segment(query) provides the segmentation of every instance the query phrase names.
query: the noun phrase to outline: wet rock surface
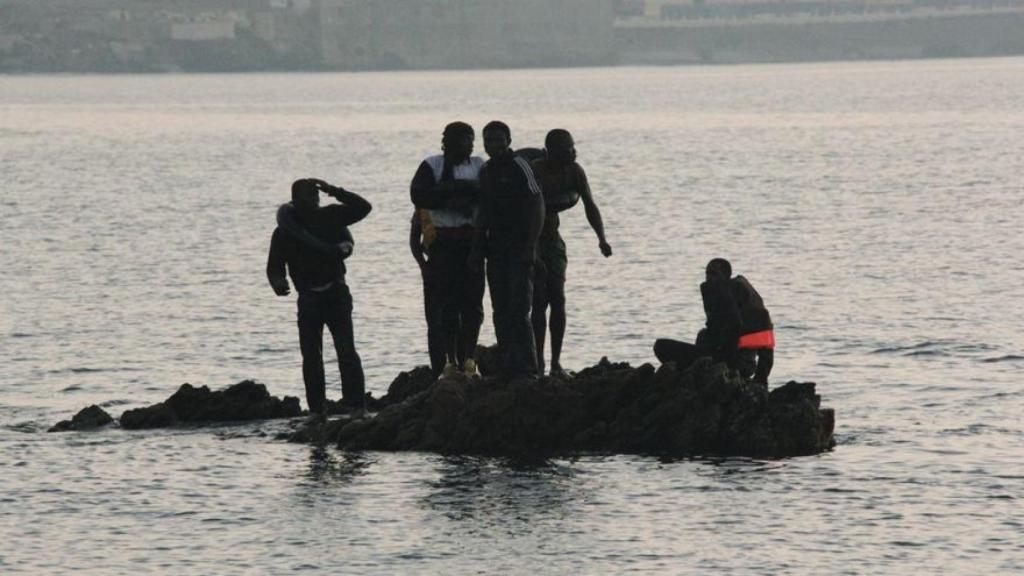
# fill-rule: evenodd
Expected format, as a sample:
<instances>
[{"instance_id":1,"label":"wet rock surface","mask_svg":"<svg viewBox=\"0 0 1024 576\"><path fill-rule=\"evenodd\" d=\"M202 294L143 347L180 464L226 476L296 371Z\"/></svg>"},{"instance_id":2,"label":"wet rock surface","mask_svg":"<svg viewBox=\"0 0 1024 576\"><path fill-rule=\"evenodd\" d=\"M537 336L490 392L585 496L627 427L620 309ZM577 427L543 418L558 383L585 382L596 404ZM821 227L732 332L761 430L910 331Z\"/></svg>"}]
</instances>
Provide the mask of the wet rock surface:
<instances>
[{"instance_id":1,"label":"wet rock surface","mask_svg":"<svg viewBox=\"0 0 1024 576\"><path fill-rule=\"evenodd\" d=\"M163 402L151 406L125 411L120 418L121 427L127 429L142 429L166 427L181 423L218 422L243 421L298 416L302 413L298 398L286 396L282 399L270 395L264 385L247 379L223 390L211 391L207 386L195 387L185 383L173 395Z\"/></svg>"},{"instance_id":2,"label":"wet rock surface","mask_svg":"<svg viewBox=\"0 0 1024 576\"><path fill-rule=\"evenodd\" d=\"M815 454L833 447L834 413L822 408L813 383L791 382L771 391L743 379L723 366L703 359L684 372L669 364L657 370L649 364L636 367L604 361L567 379L510 380L494 377L470 379L461 376L435 381L418 393L408 394L422 378L409 372L395 379L396 402L385 407L372 419L333 422L320 429L314 437L333 440L343 449L399 451L406 450L535 458L584 453L630 453L672 456L707 455L734 455L777 457Z\"/></svg>"},{"instance_id":3,"label":"wet rock surface","mask_svg":"<svg viewBox=\"0 0 1024 576\"><path fill-rule=\"evenodd\" d=\"M52 432L77 431L96 429L107 425L113 422L113 418L104 410L96 405L92 405L76 413L71 420L65 420L58 423L47 431Z\"/></svg>"}]
</instances>

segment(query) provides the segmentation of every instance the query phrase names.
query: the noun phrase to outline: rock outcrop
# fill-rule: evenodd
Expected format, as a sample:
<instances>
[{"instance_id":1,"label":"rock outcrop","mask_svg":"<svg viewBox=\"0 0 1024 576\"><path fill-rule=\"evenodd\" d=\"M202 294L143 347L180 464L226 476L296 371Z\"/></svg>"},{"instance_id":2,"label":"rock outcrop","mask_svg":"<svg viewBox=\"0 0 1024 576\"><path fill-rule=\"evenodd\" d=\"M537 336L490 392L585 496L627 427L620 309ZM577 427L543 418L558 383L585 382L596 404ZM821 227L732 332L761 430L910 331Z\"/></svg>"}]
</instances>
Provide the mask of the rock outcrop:
<instances>
[{"instance_id":1,"label":"rock outcrop","mask_svg":"<svg viewBox=\"0 0 1024 576\"><path fill-rule=\"evenodd\" d=\"M646 454L673 457L705 455L779 457L816 454L833 447L834 412L822 408L813 383L790 382L770 391L743 378L723 365L703 358L684 371L670 364L657 369L648 364L635 367L606 360L569 378L510 379L494 375L489 349L478 351L483 378L460 376L434 381L427 366L399 374L383 399L367 398L370 409L379 411L374 418L347 418L289 423L293 431L280 434L293 442L330 442L349 450L417 451L518 457L531 459L582 454ZM159 428L183 423L230 422L302 416L297 397L273 398L262 384L246 380L220 391L185 384L164 402L122 413L119 424L126 429ZM52 431L89 429L110 423L110 416L94 405L54 427ZM342 407L332 405L332 412L347 413Z\"/></svg>"},{"instance_id":2,"label":"rock outcrop","mask_svg":"<svg viewBox=\"0 0 1024 576\"><path fill-rule=\"evenodd\" d=\"M772 391L745 380L721 365L704 358L683 372L668 364L657 370L648 363L637 368L627 365L605 361L568 379L513 380L491 377L442 379L411 395L407 392L423 388L418 373L404 373L395 380L395 397L405 399L384 408L375 418L335 424L327 432L343 449L396 451L415 450L454 454L494 455L532 458L587 453L630 453L672 456L705 455L735 455L778 457L815 454L833 447L834 413L822 408L813 383L790 382Z\"/></svg>"},{"instance_id":3,"label":"rock outcrop","mask_svg":"<svg viewBox=\"0 0 1024 576\"><path fill-rule=\"evenodd\" d=\"M113 422L113 418L105 411L97 405L92 405L81 410L73 416L71 420L65 420L58 423L49 429L48 432L81 431L99 428L107 425Z\"/></svg>"},{"instance_id":4,"label":"rock outcrop","mask_svg":"<svg viewBox=\"0 0 1024 576\"><path fill-rule=\"evenodd\" d=\"M220 391L212 391L206 386L196 388L186 383L165 401L151 406L125 411L120 418L121 427L127 429L142 429L166 427L181 423L241 421L299 416L302 412L297 398L287 396L282 399L270 395L264 385L247 379Z\"/></svg>"}]
</instances>

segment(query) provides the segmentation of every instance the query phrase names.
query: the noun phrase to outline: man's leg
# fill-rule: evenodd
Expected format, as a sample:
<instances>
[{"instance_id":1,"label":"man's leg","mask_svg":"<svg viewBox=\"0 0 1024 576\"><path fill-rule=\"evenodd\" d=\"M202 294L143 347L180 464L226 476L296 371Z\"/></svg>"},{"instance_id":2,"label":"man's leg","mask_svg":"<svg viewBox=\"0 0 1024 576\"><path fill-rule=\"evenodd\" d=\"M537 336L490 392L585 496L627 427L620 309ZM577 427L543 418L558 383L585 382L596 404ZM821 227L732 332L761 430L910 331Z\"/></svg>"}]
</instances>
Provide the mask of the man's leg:
<instances>
[{"instance_id":1,"label":"man's leg","mask_svg":"<svg viewBox=\"0 0 1024 576\"><path fill-rule=\"evenodd\" d=\"M486 275L492 306L492 320L495 330L498 348L499 365L504 370L507 365L507 358L510 345L507 328L508 323L507 300L508 287L498 261L492 257L488 257L486 265Z\"/></svg>"},{"instance_id":2,"label":"man's leg","mask_svg":"<svg viewBox=\"0 0 1024 576\"><path fill-rule=\"evenodd\" d=\"M445 363L445 349L444 344L442 306L440 299L441 292L438 288L437 272L432 261L429 261L422 271L424 290L424 309L427 325L427 339L431 370L435 378L441 374Z\"/></svg>"},{"instance_id":3,"label":"man's leg","mask_svg":"<svg viewBox=\"0 0 1024 576\"><path fill-rule=\"evenodd\" d=\"M506 263L504 274L508 289L508 338L511 343L509 354L509 374L515 376L534 376L537 371L537 354L530 316L533 297L532 290L533 262L525 263L514 259Z\"/></svg>"},{"instance_id":4,"label":"man's leg","mask_svg":"<svg viewBox=\"0 0 1024 576\"><path fill-rule=\"evenodd\" d=\"M566 328L565 282L568 262L566 247L564 240L559 233L547 247L544 257L545 262L548 268L548 299L551 309L549 324L551 336L551 374L564 374L560 361L561 352Z\"/></svg>"},{"instance_id":5,"label":"man's leg","mask_svg":"<svg viewBox=\"0 0 1024 576\"><path fill-rule=\"evenodd\" d=\"M654 345L654 352L656 356L661 363L675 362L678 368L684 369L690 366L699 355L698 349L696 345L669 339L657 339Z\"/></svg>"},{"instance_id":6,"label":"man's leg","mask_svg":"<svg viewBox=\"0 0 1024 576\"><path fill-rule=\"evenodd\" d=\"M472 246L472 240L468 239L462 242L459 252L460 266L459 299L460 322L459 365L460 369L464 369L466 360L474 357L484 316L483 307L483 300L485 281L483 270L475 271L468 266L468 260Z\"/></svg>"},{"instance_id":7,"label":"man's leg","mask_svg":"<svg viewBox=\"0 0 1024 576\"><path fill-rule=\"evenodd\" d=\"M431 247L431 257L436 265L435 269L437 282L438 298L441 310L440 315L440 322L442 329L442 339L446 363L457 364L459 332L458 290L460 282L458 260L452 249L452 241L446 238L437 237Z\"/></svg>"},{"instance_id":8,"label":"man's leg","mask_svg":"<svg viewBox=\"0 0 1024 576\"><path fill-rule=\"evenodd\" d=\"M548 282L549 300L551 309L550 318L551 346L551 373L563 372L560 362L560 358L566 327L565 276L549 275Z\"/></svg>"},{"instance_id":9,"label":"man's leg","mask_svg":"<svg viewBox=\"0 0 1024 576\"><path fill-rule=\"evenodd\" d=\"M547 268L542 261L535 266L534 276L533 299L531 314L531 320L533 328L538 367L538 374L542 376L545 370L544 351L547 328L547 310L548 306L547 285Z\"/></svg>"},{"instance_id":10,"label":"man's leg","mask_svg":"<svg viewBox=\"0 0 1024 576\"><path fill-rule=\"evenodd\" d=\"M302 367L308 410L315 415L325 410L325 380L322 351L322 337L325 320L320 304L316 296L304 295L300 294L298 300L298 323L300 350L302 355Z\"/></svg>"},{"instance_id":11,"label":"man's leg","mask_svg":"<svg viewBox=\"0 0 1024 576\"><path fill-rule=\"evenodd\" d=\"M769 376L773 367L774 361L774 350L769 348L758 350L757 364L754 381L767 385Z\"/></svg>"},{"instance_id":12,"label":"man's leg","mask_svg":"<svg viewBox=\"0 0 1024 576\"><path fill-rule=\"evenodd\" d=\"M361 408L365 406L365 380L361 360L355 348L352 315L352 298L348 287L343 285L336 294L332 288L331 300L327 308L326 323L331 332L339 364L339 369L342 386L343 404L350 407Z\"/></svg>"}]
</instances>

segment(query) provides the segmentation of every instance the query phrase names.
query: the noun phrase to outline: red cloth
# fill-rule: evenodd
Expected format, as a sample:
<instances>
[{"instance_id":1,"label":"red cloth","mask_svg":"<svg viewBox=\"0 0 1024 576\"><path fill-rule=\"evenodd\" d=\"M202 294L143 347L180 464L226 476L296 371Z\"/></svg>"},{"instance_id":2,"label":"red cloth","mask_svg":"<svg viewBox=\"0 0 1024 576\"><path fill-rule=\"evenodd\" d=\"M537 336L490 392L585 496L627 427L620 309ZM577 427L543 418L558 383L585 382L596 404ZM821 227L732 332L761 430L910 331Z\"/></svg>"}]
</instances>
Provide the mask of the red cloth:
<instances>
[{"instance_id":1,"label":"red cloth","mask_svg":"<svg viewBox=\"0 0 1024 576\"><path fill-rule=\"evenodd\" d=\"M773 330L766 330L758 332L752 333L741 336L738 345L738 349L774 349L776 344Z\"/></svg>"}]
</instances>

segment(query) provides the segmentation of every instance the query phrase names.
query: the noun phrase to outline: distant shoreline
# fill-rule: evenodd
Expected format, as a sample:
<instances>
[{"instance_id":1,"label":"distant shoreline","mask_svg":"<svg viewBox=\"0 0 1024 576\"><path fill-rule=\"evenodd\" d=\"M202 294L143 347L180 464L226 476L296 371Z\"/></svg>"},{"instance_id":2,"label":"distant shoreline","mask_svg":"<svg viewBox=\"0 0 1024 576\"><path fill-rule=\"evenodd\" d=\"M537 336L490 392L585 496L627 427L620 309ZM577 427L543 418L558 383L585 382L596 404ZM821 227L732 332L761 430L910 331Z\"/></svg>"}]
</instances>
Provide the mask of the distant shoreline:
<instances>
[{"instance_id":1,"label":"distant shoreline","mask_svg":"<svg viewBox=\"0 0 1024 576\"><path fill-rule=\"evenodd\" d=\"M529 19L500 25L491 20L479 20L467 31L446 21L407 22L406 15L380 15L367 8L360 18L336 21L326 12L323 22L274 13L294 26L265 30L257 25L259 14L252 14L248 25L226 20L170 24L166 35L140 16L121 22L108 19L45 21L34 29L26 23L24 29L0 26L0 75L73 74L331 73L335 72L535 69L616 66L840 62L1024 56L1024 9L939 11L933 16L898 14L863 15L855 17L776 17L697 19L613 18L611 13L594 15L577 27L560 20L542 34L534 34ZM533 16L557 18L555 12L541 12Z\"/></svg>"},{"instance_id":2,"label":"distant shoreline","mask_svg":"<svg viewBox=\"0 0 1024 576\"><path fill-rule=\"evenodd\" d=\"M177 76L207 76L228 75L233 76L254 75L310 75L401 73L427 73L524 71L647 68L655 69L672 68L725 68L743 66L761 66L865 63L932 62L963 60L993 60L1023 58L1024 53L952 56L888 57L815 59L776 61L732 61L710 62L682 61L621 62L610 64L570 66L523 66L456 68L387 68L346 70L318 68L298 69L223 70L133 71L0 71L0 77L67 77L144 76L164 77Z\"/></svg>"}]
</instances>

